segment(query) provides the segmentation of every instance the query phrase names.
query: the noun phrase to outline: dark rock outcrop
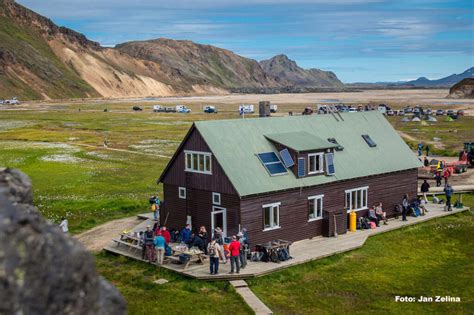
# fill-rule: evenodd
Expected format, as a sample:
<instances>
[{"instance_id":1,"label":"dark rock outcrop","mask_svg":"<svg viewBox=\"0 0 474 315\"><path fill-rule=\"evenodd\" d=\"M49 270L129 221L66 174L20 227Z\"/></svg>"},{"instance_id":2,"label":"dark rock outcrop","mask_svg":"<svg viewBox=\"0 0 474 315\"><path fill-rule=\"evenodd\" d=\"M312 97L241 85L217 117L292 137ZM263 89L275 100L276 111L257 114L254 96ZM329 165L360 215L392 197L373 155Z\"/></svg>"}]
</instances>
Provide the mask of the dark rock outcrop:
<instances>
[{"instance_id":1,"label":"dark rock outcrop","mask_svg":"<svg viewBox=\"0 0 474 315\"><path fill-rule=\"evenodd\" d=\"M125 302L117 290L97 274L92 256L73 238L63 234L57 227L50 224L42 217L32 203L32 183L26 175L17 170L7 169L0 169L0 314L126 314Z\"/></svg>"}]
</instances>

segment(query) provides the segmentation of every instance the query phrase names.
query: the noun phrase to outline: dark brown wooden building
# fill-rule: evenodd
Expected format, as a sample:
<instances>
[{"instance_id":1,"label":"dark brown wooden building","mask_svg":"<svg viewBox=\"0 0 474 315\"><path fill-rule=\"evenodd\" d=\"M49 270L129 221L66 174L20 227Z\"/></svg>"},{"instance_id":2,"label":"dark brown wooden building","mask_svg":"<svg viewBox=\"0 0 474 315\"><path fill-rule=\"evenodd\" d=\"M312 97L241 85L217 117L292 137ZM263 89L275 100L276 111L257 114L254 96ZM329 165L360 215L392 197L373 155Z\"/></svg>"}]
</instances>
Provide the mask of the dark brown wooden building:
<instances>
[{"instance_id":1,"label":"dark brown wooden building","mask_svg":"<svg viewBox=\"0 0 474 315\"><path fill-rule=\"evenodd\" d=\"M339 233L347 231L348 211L355 210L359 215L365 215L369 206L382 202L388 214L392 216L395 204L400 203L404 194L414 197L417 191L417 169L421 163L380 112L345 113L340 116L325 115L225 120L197 122L193 125L158 180L164 184L164 204L161 217L168 215L168 227L181 229L189 221L195 229L203 225L211 232L218 225L229 236L238 232L240 228L247 228L251 242L255 244L275 239L284 239L294 241L321 235L332 236L336 225Z\"/></svg>"}]
</instances>

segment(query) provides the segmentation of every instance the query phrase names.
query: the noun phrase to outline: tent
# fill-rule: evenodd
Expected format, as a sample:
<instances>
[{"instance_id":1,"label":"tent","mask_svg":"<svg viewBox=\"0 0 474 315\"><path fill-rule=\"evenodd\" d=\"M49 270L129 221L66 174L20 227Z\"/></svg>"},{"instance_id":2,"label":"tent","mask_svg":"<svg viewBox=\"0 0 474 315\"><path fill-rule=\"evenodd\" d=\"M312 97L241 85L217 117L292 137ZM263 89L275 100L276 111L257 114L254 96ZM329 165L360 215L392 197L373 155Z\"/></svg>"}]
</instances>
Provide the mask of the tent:
<instances>
[{"instance_id":1,"label":"tent","mask_svg":"<svg viewBox=\"0 0 474 315\"><path fill-rule=\"evenodd\" d=\"M428 118L426 120L430 122L437 122L437 119L433 116L428 116Z\"/></svg>"},{"instance_id":2,"label":"tent","mask_svg":"<svg viewBox=\"0 0 474 315\"><path fill-rule=\"evenodd\" d=\"M448 117L445 118L445 121L448 122L452 122L453 120L453 118L452 118L448 116Z\"/></svg>"},{"instance_id":3,"label":"tent","mask_svg":"<svg viewBox=\"0 0 474 315\"><path fill-rule=\"evenodd\" d=\"M415 122L419 122L422 120L418 117L415 117L410 121Z\"/></svg>"},{"instance_id":4,"label":"tent","mask_svg":"<svg viewBox=\"0 0 474 315\"><path fill-rule=\"evenodd\" d=\"M425 121L421 121L421 125L425 126L429 124Z\"/></svg>"},{"instance_id":5,"label":"tent","mask_svg":"<svg viewBox=\"0 0 474 315\"><path fill-rule=\"evenodd\" d=\"M405 122L410 122L410 119L407 117L405 117L400 121Z\"/></svg>"}]
</instances>

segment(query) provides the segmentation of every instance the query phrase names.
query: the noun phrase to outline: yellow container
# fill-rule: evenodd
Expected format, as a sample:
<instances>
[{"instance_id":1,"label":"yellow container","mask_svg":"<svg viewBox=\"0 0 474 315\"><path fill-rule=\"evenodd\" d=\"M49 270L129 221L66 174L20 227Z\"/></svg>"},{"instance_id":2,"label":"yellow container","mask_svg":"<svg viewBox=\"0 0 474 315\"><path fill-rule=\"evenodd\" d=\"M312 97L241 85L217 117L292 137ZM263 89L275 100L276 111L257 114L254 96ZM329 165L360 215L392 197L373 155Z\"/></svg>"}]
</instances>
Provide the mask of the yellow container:
<instances>
[{"instance_id":1,"label":"yellow container","mask_svg":"<svg viewBox=\"0 0 474 315\"><path fill-rule=\"evenodd\" d=\"M354 210L352 210L350 214L349 226L349 230L352 232L355 232L356 230L356 226L357 216Z\"/></svg>"}]
</instances>

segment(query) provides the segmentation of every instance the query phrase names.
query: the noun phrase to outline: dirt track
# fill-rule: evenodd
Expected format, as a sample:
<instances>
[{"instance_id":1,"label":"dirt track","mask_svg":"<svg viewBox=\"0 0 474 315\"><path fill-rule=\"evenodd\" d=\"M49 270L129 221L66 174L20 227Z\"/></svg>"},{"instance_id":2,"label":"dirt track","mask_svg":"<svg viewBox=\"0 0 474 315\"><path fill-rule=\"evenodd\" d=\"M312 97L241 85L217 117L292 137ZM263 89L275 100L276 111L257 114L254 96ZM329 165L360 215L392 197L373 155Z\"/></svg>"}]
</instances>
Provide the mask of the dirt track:
<instances>
[{"instance_id":1,"label":"dirt track","mask_svg":"<svg viewBox=\"0 0 474 315\"><path fill-rule=\"evenodd\" d=\"M111 221L74 236L87 250L94 252L99 251L111 242L113 238L117 237L123 230L127 230L133 228L142 221L135 216L125 218Z\"/></svg>"}]
</instances>

